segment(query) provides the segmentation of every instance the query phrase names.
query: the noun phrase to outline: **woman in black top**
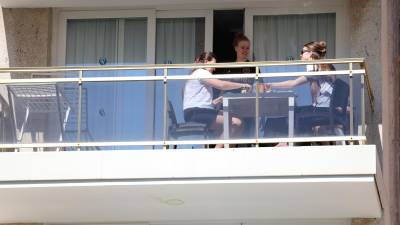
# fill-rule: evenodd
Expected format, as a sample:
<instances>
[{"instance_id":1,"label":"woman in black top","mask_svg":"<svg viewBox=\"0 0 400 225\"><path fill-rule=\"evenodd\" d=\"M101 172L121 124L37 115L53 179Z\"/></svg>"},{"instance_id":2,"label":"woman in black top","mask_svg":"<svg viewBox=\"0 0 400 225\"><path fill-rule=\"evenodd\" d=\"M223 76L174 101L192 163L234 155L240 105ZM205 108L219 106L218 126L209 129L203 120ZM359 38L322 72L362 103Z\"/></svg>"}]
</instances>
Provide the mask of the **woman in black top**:
<instances>
[{"instance_id":1,"label":"woman in black top","mask_svg":"<svg viewBox=\"0 0 400 225\"><path fill-rule=\"evenodd\" d=\"M249 62L250 44L250 40L242 33L237 33L233 41L233 46L235 50L236 54L236 62ZM240 68L229 68L226 70L226 74L242 74L255 73L255 67L242 67ZM233 79L229 79L229 81L233 82L249 84L249 85L253 85L254 83L254 79L252 78L231 78ZM240 93L241 89L233 89L235 90L231 90L228 92L235 93Z\"/></svg>"},{"instance_id":2,"label":"woman in black top","mask_svg":"<svg viewBox=\"0 0 400 225\"><path fill-rule=\"evenodd\" d=\"M237 33L233 41L233 46L236 53L236 62L249 62L250 44L250 40L242 33ZM255 133L255 117L253 118L240 118L243 122L243 129L242 134L244 138L253 138ZM238 67L236 68L227 68L225 72L226 74L244 74L255 73L255 67ZM253 86L255 79L251 78L240 78L240 76L237 78L231 78L227 81L246 84ZM224 91L224 93L241 93L241 89L234 89L230 90Z\"/></svg>"}]
</instances>

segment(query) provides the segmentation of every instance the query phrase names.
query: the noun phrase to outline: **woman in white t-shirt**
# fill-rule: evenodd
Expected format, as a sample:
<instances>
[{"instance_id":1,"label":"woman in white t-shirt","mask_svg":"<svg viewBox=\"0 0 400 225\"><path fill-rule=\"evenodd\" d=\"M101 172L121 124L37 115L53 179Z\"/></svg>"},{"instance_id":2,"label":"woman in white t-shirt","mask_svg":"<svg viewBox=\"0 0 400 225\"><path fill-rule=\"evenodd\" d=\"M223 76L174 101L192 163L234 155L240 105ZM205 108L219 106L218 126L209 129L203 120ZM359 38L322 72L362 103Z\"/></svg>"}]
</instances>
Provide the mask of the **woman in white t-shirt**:
<instances>
[{"instance_id":1,"label":"woman in white t-shirt","mask_svg":"<svg viewBox=\"0 0 400 225\"><path fill-rule=\"evenodd\" d=\"M215 130L219 136L222 134L223 120L223 116L221 112L215 108L216 105L222 102L222 97L213 100L213 87L220 90L245 89L249 89L252 87L248 84L231 82L211 78L206 79L198 79L188 80L185 85L183 103L184 117L186 122L198 122L207 124L211 130ZM242 121L238 118L232 116L231 125L231 134L233 137L239 135L242 130ZM216 63L215 55L211 52L205 52L195 59L197 63ZM211 75L215 68L201 68L193 71L191 76L203 76ZM222 148L223 144L218 144L215 148Z\"/></svg>"}]
</instances>

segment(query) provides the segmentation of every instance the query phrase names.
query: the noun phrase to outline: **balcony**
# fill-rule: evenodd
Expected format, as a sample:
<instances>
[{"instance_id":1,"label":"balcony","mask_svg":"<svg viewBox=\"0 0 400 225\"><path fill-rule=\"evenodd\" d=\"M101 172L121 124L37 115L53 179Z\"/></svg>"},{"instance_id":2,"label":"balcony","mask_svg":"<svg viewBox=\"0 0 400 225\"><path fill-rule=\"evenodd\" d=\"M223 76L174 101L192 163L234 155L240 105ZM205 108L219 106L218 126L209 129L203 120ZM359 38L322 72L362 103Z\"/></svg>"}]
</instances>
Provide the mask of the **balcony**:
<instances>
[{"instance_id":1,"label":"balcony","mask_svg":"<svg viewBox=\"0 0 400 225\"><path fill-rule=\"evenodd\" d=\"M192 65L136 65L124 66L0 69L4 76L9 74L8 78L1 78L4 108L1 121L2 137L0 160L0 205L2 222L90 223L144 222L155 223L221 221L226 223L277 220L339 221L328 224L345 224L349 218L375 218L381 215L380 185L380 169L375 146L365 144L365 94L370 92L364 61L360 59L337 59L333 60L313 61L313 64L334 64L336 71L304 72L308 62L303 61ZM292 90L257 91L257 84L249 93L224 94L222 112L226 122L231 116L246 115L249 129L236 136L231 136L229 123L224 123L222 136L206 135L190 130L180 137L176 125L183 123L182 90L186 80L216 78L223 80L240 77L254 79L256 83L275 82L299 76L318 76L334 76L349 86L343 124L330 124L313 127L312 133L300 133L295 108L311 103L308 85ZM226 68L233 67L255 67L255 73L205 76L195 78L189 75L193 69L206 67ZM207 144L225 143L225 149L204 149ZM271 147L277 143L288 143L289 147ZM172 121L172 112L178 121Z\"/></svg>"}]
</instances>

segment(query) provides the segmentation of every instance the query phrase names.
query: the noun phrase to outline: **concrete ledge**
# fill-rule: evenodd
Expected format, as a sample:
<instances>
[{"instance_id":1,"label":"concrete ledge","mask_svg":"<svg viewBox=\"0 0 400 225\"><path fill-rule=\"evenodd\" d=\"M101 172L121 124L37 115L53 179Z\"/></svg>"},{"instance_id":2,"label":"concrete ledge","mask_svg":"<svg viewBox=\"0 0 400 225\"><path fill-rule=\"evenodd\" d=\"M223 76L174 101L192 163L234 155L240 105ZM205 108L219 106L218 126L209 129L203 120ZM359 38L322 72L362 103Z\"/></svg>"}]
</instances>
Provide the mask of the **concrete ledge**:
<instances>
[{"instance_id":1,"label":"concrete ledge","mask_svg":"<svg viewBox=\"0 0 400 225\"><path fill-rule=\"evenodd\" d=\"M121 179L164 179L248 177L311 176L363 175L376 175L376 158L375 145L353 145L351 146L314 146L300 147L252 149L217 150L210 149L198 150L142 150L122 151L38 152L4 153L0 154L0 181L7 182L11 181L15 182L56 180L98 180Z\"/></svg>"}]
</instances>

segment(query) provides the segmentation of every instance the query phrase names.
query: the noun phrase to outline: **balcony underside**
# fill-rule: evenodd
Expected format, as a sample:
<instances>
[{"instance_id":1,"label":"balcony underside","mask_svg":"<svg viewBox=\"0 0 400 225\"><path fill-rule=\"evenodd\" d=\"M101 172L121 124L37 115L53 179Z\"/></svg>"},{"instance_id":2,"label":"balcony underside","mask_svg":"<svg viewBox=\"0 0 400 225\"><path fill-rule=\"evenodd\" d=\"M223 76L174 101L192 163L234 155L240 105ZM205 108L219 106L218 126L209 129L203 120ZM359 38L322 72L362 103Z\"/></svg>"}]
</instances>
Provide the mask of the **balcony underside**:
<instances>
[{"instance_id":1,"label":"balcony underside","mask_svg":"<svg viewBox=\"0 0 400 225\"><path fill-rule=\"evenodd\" d=\"M213 220L231 220L235 221L302 218L307 219L348 218L372 218L380 216L380 208L373 176L353 176L350 177L300 178L229 179L221 180L186 180L182 181L110 182L105 183L97 182L46 184L17 188L1 188L0 193L1 201L0 206L2 213L0 217L1 222L45 222L60 223L89 222L105 222L148 221L152 222L188 220L192 221Z\"/></svg>"},{"instance_id":2,"label":"balcony underside","mask_svg":"<svg viewBox=\"0 0 400 225\"><path fill-rule=\"evenodd\" d=\"M320 219L369 218L380 217L381 208L375 181L376 165L375 146L327 146L322 149L315 147L219 150L139 151L121 151L6 153L0 154L0 212L0 222L37 222L60 223L93 222L127 222L209 221L241 221L279 219Z\"/></svg>"}]
</instances>

